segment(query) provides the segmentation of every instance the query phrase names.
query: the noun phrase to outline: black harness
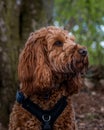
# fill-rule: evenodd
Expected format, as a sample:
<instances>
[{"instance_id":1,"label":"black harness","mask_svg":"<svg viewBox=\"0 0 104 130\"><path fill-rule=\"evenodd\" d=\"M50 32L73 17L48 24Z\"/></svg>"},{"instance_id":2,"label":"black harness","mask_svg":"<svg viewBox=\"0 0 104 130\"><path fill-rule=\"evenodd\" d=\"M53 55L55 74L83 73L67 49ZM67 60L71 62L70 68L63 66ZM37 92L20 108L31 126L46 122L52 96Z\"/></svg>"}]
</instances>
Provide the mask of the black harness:
<instances>
[{"instance_id":1,"label":"black harness","mask_svg":"<svg viewBox=\"0 0 104 130\"><path fill-rule=\"evenodd\" d=\"M25 97L22 92L17 91L16 98L17 102L21 104L23 108L30 112L30 113L36 117L37 117L37 118L42 124L42 130L51 130L53 129L53 125L56 120L61 113L62 113L65 108L67 104L67 100L66 102L67 97L66 96L62 96L59 100L51 110L43 110L36 104L32 102L29 98L25 98Z\"/></svg>"}]
</instances>

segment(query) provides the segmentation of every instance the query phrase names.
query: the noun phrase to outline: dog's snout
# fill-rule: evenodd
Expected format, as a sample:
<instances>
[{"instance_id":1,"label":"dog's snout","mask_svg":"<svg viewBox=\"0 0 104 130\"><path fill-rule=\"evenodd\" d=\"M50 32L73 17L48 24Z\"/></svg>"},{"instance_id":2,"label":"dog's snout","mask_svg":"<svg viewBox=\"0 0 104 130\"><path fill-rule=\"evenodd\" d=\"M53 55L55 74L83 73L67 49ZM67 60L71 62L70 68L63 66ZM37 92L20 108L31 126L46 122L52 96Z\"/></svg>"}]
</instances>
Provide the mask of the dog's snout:
<instances>
[{"instance_id":1,"label":"dog's snout","mask_svg":"<svg viewBox=\"0 0 104 130\"><path fill-rule=\"evenodd\" d=\"M87 54L87 49L83 48L82 48L78 50L79 54L83 55L81 56L86 56Z\"/></svg>"}]
</instances>

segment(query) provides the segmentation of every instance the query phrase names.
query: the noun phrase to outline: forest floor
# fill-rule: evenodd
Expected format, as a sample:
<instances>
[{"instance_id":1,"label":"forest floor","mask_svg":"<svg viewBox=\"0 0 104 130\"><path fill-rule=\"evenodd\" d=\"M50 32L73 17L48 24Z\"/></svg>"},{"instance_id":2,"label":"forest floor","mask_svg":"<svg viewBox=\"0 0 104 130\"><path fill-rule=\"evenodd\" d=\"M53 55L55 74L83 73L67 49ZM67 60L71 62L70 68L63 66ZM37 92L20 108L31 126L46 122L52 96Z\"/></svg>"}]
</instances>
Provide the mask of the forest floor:
<instances>
[{"instance_id":1,"label":"forest floor","mask_svg":"<svg viewBox=\"0 0 104 130\"><path fill-rule=\"evenodd\" d=\"M92 90L87 88L85 91L85 89L80 92L79 94L74 96L73 100L76 114L76 118L78 126L78 130L104 130L104 86L97 86L97 89L92 89Z\"/></svg>"},{"instance_id":2,"label":"forest floor","mask_svg":"<svg viewBox=\"0 0 104 130\"><path fill-rule=\"evenodd\" d=\"M78 130L104 130L104 86L97 86L96 88L92 87L93 88L84 87L79 94L75 95L73 98L74 108L75 106L76 119L78 126ZM8 130L5 128L1 127L1 124L0 126L0 130Z\"/></svg>"}]
</instances>

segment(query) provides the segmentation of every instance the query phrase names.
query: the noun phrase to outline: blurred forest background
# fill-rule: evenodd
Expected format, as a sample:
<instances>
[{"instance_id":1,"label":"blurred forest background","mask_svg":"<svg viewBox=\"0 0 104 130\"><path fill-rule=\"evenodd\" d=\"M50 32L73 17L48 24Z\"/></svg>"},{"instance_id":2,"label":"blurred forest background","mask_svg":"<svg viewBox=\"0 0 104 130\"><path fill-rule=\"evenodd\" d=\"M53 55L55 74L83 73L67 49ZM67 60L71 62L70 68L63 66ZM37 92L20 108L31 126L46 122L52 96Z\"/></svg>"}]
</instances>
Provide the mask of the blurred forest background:
<instances>
[{"instance_id":1,"label":"blurred forest background","mask_svg":"<svg viewBox=\"0 0 104 130\"><path fill-rule=\"evenodd\" d=\"M88 71L85 78L85 86L79 95L77 95L73 98L75 104L74 104L76 111L76 117L78 124L79 130L104 130L104 0L45 0L0 0L0 130L6 130L8 123L8 118L11 111L12 106L15 99L15 94L19 84L18 82L17 73L18 58L19 54L27 39L30 33L41 27L51 25L59 26L66 29L70 32L75 35L77 42L87 46L89 54L89 59L90 63Z\"/></svg>"}]
</instances>

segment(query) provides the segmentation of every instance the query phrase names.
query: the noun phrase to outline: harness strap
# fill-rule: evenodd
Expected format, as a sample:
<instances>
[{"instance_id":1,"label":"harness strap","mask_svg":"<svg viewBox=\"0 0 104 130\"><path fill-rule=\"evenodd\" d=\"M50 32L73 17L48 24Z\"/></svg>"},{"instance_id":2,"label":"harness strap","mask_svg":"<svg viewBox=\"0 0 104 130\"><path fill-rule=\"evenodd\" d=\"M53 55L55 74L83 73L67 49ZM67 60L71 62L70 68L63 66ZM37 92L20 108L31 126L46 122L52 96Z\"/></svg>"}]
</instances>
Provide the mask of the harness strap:
<instances>
[{"instance_id":1,"label":"harness strap","mask_svg":"<svg viewBox=\"0 0 104 130\"><path fill-rule=\"evenodd\" d=\"M67 97L65 96L61 97L59 100L51 110L42 110L42 108L41 108L36 104L32 102L29 98L25 98L25 97L22 92L17 91L16 98L17 102L23 105L21 106L28 111L38 119L42 124L42 130L52 130L53 125L56 120L61 113L62 113L65 108L67 104L67 100L66 102Z\"/></svg>"}]
</instances>

